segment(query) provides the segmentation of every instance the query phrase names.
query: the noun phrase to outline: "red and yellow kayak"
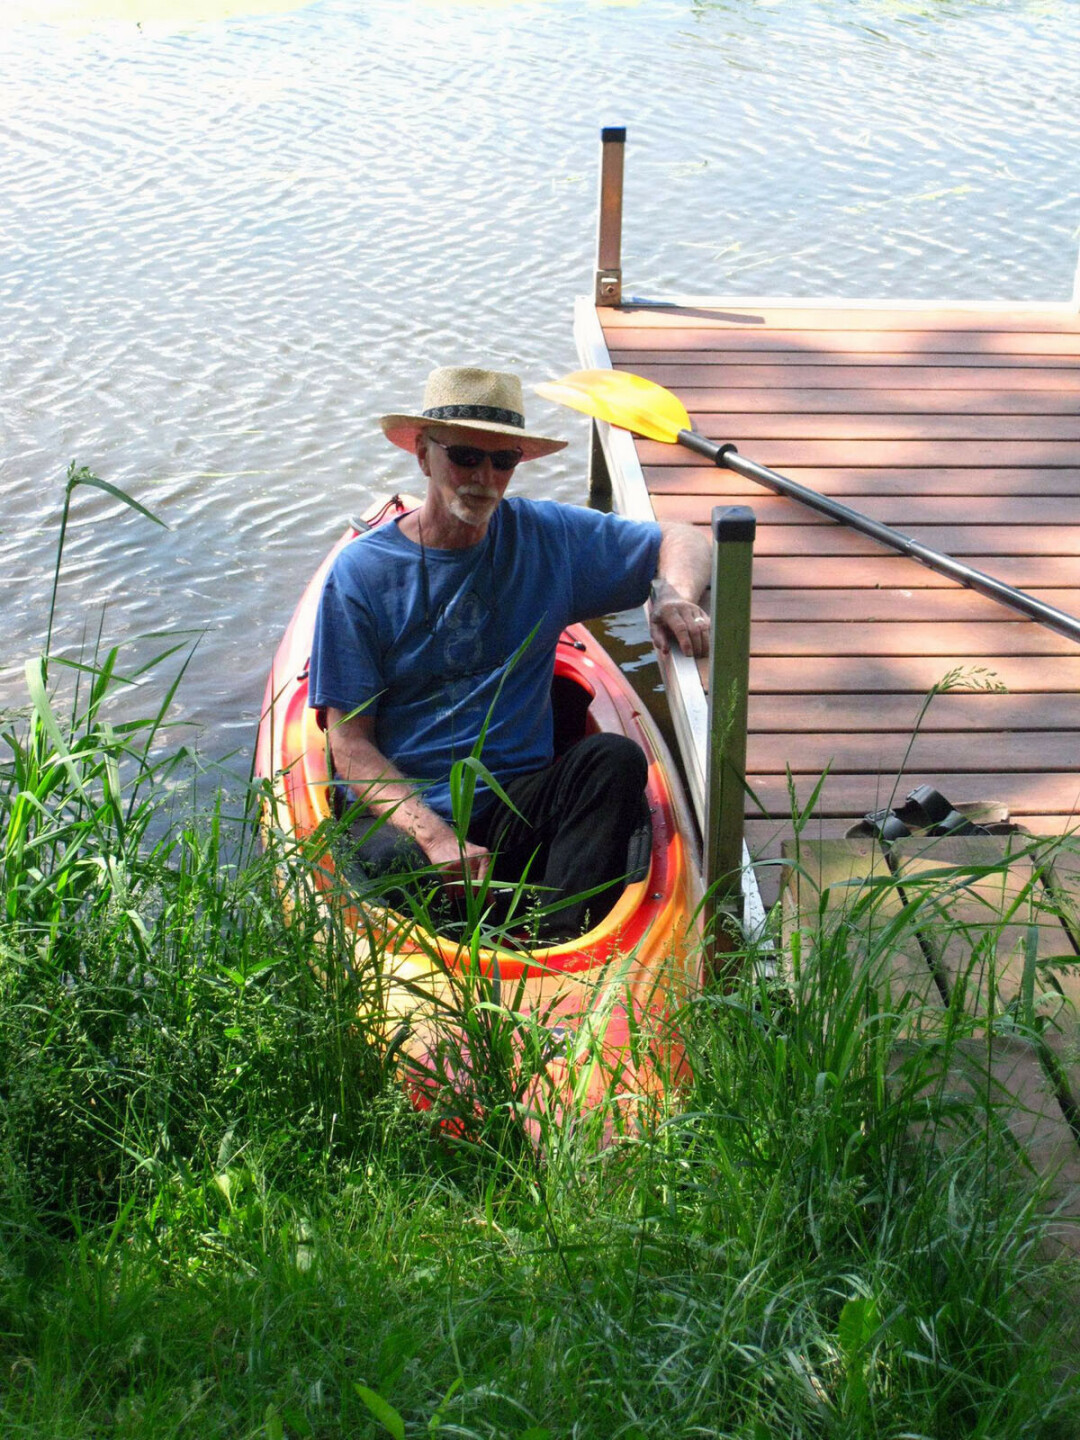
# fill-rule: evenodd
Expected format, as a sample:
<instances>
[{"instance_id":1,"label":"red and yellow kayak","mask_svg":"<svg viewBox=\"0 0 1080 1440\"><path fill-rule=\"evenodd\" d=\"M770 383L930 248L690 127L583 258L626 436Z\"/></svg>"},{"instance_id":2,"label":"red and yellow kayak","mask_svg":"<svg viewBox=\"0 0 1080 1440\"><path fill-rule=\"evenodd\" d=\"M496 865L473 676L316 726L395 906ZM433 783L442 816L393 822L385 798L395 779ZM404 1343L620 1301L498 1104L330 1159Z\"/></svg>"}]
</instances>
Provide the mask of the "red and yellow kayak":
<instances>
[{"instance_id":1,"label":"red and yellow kayak","mask_svg":"<svg viewBox=\"0 0 1080 1440\"><path fill-rule=\"evenodd\" d=\"M570 1087L588 1105L617 1090L654 1095L682 1071L682 1054L671 1020L700 979L701 951L697 917L700 894L699 848L693 821L667 746L622 672L586 627L575 625L565 631L557 650L554 689L557 707L580 737L600 730L624 734L641 746L649 761L647 793L652 838L646 874L628 886L603 921L577 939L531 951L489 948L419 931L412 919L344 897L328 845L311 874L326 903L340 906L355 941L352 967L376 967L380 1014L407 1068L407 1083L416 1104L428 1109L435 1073L446 1077L445 1047L439 1035L463 987L487 984L522 1017L549 1032L546 1088ZM325 734L308 702L307 670L314 621L325 574L337 553L362 532L354 525L339 540L307 586L278 648L267 684L256 750L256 775L268 783L263 825L306 842L333 826ZM404 512L416 503L396 496L360 524L364 530ZM664 1032L669 1033L647 1045L642 1036ZM574 743L572 733L562 734L559 744Z\"/></svg>"}]
</instances>

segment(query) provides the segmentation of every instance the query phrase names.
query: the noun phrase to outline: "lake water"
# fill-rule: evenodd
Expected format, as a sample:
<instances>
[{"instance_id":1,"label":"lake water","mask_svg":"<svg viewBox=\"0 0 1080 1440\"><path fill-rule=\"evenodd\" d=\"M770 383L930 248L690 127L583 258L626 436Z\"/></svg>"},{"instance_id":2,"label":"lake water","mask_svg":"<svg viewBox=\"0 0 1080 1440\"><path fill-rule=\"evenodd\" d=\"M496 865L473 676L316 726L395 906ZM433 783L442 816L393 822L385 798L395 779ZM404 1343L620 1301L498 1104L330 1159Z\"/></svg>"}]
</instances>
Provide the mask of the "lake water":
<instances>
[{"instance_id":1,"label":"lake water","mask_svg":"<svg viewBox=\"0 0 1080 1440\"><path fill-rule=\"evenodd\" d=\"M162 530L100 492L78 491L59 593L60 642L70 653L85 634L130 644L130 667L164 643L141 636L182 633L199 640L176 706L207 755L246 765L270 658L302 586L333 538L373 493L417 485L417 471L380 436L376 416L415 404L432 365L484 362L537 381L576 368L571 306L592 288L599 129L628 126L623 262L627 293L1064 300L1072 294L1080 217L1080 5L1074 0L684 0L439 3L435 0L265 0L4 0L0 16L0 574L4 578L0 708L24 702L23 663L42 648L66 468L72 460L134 496L169 525ZM574 441L560 456L523 468L514 484L529 495L584 501L587 422L534 400L530 420ZM615 624L635 665L642 652L640 621Z\"/></svg>"}]
</instances>

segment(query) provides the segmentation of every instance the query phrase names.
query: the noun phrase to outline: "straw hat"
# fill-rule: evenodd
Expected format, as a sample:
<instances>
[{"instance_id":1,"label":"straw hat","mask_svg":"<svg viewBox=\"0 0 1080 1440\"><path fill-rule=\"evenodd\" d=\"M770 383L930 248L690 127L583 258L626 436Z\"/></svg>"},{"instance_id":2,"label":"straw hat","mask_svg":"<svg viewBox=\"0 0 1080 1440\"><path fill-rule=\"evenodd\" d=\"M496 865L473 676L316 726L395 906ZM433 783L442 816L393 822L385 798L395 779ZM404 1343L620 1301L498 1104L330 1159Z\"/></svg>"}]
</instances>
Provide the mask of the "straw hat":
<instances>
[{"instance_id":1,"label":"straw hat","mask_svg":"<svg viewBox=\"0 0 1080 1440\"><path fill-rule=\"evenodd\" d=\"M525 428L522 385L517 375L465 367L442 367L431 372L426 383L422 414L392 414L381 417L380 424L388 439L397 446L415 453L417 435L435 422L456 425L511 438L525 461L563 449L568 442L529 433Z\"/></svg>"}]
</instances>

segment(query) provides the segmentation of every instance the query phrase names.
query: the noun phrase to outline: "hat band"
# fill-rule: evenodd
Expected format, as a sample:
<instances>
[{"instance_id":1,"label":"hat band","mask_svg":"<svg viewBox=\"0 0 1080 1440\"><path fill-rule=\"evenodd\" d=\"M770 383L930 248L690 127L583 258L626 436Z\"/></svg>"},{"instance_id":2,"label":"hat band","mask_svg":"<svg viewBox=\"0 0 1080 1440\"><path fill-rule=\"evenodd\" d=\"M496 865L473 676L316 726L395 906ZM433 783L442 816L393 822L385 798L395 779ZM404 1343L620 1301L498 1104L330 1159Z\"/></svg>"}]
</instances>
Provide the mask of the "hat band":
<instances>
[{"instance_id":1,"label":"hat band","mask_svg":"<svg viewBox=\"0 0 1080 1440\"><path fill-rule=\"evenodd\" d=\"M461 404L435 407L422 411L424 418L434 420L471 420L508 425L523 429L525 424L524 417L521 413L506 409L480 405Z\"/></svg>"}]
</instances>

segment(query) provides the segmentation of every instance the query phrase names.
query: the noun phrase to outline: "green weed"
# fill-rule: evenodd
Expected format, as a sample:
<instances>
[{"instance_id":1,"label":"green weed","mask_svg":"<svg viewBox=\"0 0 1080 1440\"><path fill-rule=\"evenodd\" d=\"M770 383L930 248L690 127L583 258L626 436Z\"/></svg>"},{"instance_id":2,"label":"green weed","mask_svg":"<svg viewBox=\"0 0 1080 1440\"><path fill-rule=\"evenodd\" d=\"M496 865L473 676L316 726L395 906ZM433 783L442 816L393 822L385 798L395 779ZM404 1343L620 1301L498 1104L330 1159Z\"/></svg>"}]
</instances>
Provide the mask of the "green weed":
<instances>
[{"instance_id":1,"label":"green weed","mask_svg":"<svg viewBox=\"0 0 1080 1440\"><path fill-rule=\"evenodd\" d=\"M358 957L336 905L313 903L326 834L307 847L255 824L266 793L242 787L209 793L191 755L166 748L167 712L131 718L120 652L101 646L88 659L30 667L26 712L3 723L0 1002L0 1432L15 1437L211 1437L468 1436L541 1440L661 1437L1069 1438L1080 1430L1073 1350L1076 1270L1047 1247L1046 1188L1024 1163L981 1058L991 1041L1045 1037L1044 973L1026 951L1016 1003L978 1021L921 990L890 987L891 959L953 923L940 884L924 878L898 910L893 879L862 888L798 936L778 974L752 946L677 1016L689 1073L662 1098L625 1097L611 1072L595 1107L555 1084L551 1030L514 988L473 963L489 938L481 894L438 1016L436 1110L419 1115L405 1095L401 1036L379 1014L384 956ZM588 1016L569 1039L580 1071L599 1066L603 1007L622 999L616 974L588 996ZM633 1037L638 1059L664 1065L668 1039L643 1023ZM985 969L994 939L970 935L972 985Z\"/></svg>"}]
</instances>

